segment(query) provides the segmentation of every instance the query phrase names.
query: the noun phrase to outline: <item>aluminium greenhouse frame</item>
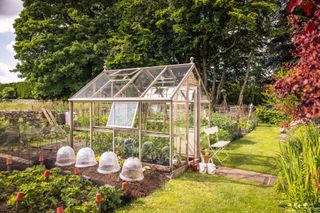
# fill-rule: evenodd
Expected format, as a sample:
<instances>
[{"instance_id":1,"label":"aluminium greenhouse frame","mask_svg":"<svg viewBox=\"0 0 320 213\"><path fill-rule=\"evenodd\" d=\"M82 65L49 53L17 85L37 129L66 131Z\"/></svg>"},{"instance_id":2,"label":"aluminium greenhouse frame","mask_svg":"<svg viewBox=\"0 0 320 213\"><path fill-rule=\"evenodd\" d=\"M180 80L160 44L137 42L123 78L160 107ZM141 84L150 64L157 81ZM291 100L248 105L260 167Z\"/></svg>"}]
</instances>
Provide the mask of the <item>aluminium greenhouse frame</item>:
<instances>
[{"instance_id":1,"label":"aluminium greenhouse frame","mask_svg":"<svg viewBox=\"0 0 320 213\"><path fill-rule=\"evenodd\" d=\"M193 153L189 153L191 143L189 122L186 122L185 130L186 132L185 137L186 142L185 146L187 159L200 157L200 130L201 108L202 104L207 105L210 113L210 102L208 94L193 60L191 60L191 63L159 66L113 70L105 70L76 93L73 97L69 99L69 115L71 116L70 123L70 144L73 148L73 138L75 130L85 131L89 131L90 147L92 147L93 136L93 132L112 132L112 149L115 153L115 132L130 132L138 135L139 141L139 159L142 159L142 136L164 137L169 138L169 162L170 170L173 171L174 139L174 118L175 112L172 110L180 104L186 108L184 116L186 120L190 118L190 105L194 103L193 116L194 123L192 133L194 139L193 144ZM161 103L165 104L165 109L167 114L167 104L169 107L169 133L146 130L142 128L143 104L149 104L151 103ZM123 103L124 107L128 103L138 103L135 112L131 111L133 121L131 126L121 125L107 126L112 116L112 108L114 112L118 103ZM74 103L90 103L90 124L89 128L78 128L74 126L74 109ZM97 102L103 102L112 104L106 126L95 126L94 119L95 106ZM138 128L133 127L134 118L138 114ZM145 81L137 86L134 82L139 80ZM180 130L184 128L176 127Z\"/></svg>"}]
</instances>

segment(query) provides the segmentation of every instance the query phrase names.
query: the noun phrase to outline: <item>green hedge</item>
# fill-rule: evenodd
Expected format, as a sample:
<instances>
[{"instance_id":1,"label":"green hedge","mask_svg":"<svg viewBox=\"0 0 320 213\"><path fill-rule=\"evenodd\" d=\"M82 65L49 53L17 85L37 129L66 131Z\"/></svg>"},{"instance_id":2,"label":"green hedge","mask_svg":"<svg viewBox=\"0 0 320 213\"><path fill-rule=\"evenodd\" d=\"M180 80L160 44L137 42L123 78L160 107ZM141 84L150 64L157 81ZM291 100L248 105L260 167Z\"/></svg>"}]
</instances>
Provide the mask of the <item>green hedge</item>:
<instances>
[{"instance_id":1,"label":"green hedge","mask_svg":"<svg viewBox=\"0 0 320 213\"><path fill-rule=\"evenodd\" d=\"M288 119L287 115L273 108L269 109L265 106L261 106L256 108L255 114L260 122L264 123L277 125L284 121Z\"/></svg>"},{"instance_id":2,"label":"green hedge","mask_svg":"<svg viewBox=\"0 0 320 213\"><path fill-rule=\"evenodd\" d=\"M0 84L0 98L15 99L30 99L34 98L33 91L33 86L31 83L24 81L26 82L20 82L5 84Z\"/></svg>"}]
</instances>

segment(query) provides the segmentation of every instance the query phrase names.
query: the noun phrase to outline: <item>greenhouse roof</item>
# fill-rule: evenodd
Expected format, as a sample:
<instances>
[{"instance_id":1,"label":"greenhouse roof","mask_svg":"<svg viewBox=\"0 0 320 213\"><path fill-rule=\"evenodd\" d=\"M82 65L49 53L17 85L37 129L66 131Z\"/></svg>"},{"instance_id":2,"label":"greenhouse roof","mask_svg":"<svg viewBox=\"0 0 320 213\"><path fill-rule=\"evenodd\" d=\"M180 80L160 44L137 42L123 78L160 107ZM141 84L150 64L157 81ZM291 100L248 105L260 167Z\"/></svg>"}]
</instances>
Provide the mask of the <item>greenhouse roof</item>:
<instances>
[{"instance_id":1,"label":"greenhouse roof","mask_svg":"<svg viewBox=\"0 0 320 213\"><path fill-rule=\"evenodd\" d=\"M69 100L72 101L91 101L108 100L112 101L116 100L118 101L125 100L123 101L134 100L171 100L173 96L190 74L191 75L195 75L197 79L200 79L194 63L188 63L186 64L166 65L160 66L135 68L112 70L105 70L96 77L81 89ZM202 90L206 93L205 97L208 97L205 89L201 83Z\"/></svg>"}]
</instances>

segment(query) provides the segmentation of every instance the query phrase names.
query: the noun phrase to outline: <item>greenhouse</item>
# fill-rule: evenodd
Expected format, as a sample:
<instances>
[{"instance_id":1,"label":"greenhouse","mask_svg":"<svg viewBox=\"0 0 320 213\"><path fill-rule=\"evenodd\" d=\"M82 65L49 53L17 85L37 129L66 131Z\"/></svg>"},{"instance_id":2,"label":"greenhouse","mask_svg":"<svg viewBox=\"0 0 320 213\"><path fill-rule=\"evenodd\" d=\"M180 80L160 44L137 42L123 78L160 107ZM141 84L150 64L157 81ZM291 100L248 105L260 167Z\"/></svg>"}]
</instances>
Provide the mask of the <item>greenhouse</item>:
<instances>
[{"instance_id":1,"label":"greenhouse","mask_svg":"<svg viewBox=\"0 0 320 213\"><path fill-rule=\"evenodd\" d=\"M89 147L99 147L101 153L112 150L118 156L124 159L131 157L137 157L142 163L166 166L172 171L184 165L192 158L199 158L200 152L200 138L201 126L208 125L208 118L210 107L210 103L207 92L195 65L192 60L191 63L159 66L111 70L104 70L96 77L69 99L70 107L69 115L73 115L70 121L70 140L72 148L78 132L86 132Z\"/></svg>"}]
</instances>

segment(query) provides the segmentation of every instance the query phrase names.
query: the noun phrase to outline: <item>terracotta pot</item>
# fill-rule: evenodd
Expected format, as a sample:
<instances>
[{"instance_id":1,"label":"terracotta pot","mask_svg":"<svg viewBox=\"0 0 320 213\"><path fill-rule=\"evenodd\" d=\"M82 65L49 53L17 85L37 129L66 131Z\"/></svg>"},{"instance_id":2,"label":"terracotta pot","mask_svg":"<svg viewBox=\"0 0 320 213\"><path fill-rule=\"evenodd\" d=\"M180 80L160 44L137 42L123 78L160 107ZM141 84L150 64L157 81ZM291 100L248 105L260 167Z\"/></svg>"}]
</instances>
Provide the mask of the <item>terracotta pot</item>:
<instances>
[{"instance_id":1,"label":"terracotta pot","mask_svg":"<svg viewBox=\"0 0 320 213\"><path fill-rule=\"evenodd\" d=\"M39 158L39 162L44 162L45 158L44 155L40 155Z\"/></svg>"},{"instance_id":2,"label":"terracotta pot","mask_svg":"<svg viewBox=\"0 0 320 213\"><path fill-rule=\"evenodd\" d=\"M74 167L73 171L74 173L74 175L80 175L80 169L78 167Z\"/></svg>"},{"instance_id":3,"label":"terracotta pot","mask_svg":"<svg viewBox=\"0 0 320 213\"><path fill-rule=\"evenodd\" d=\"M124 180L121 185L121 189L124 190L128 189L127 188L127 184Z\"/></svg>"},{"instance_id":4,"label":"terracotta pot","mask_svg":"<svg viewBox=\"0 0 320 213\"><path fill-rule=\"evenodd\" d=\"M12 165L13 163L12 158L7 158L6 161L6 165Z\"/></svg>"},{"instance_id":5,"label":"terracotta pot","mask_svg":"<svg viewBox=\"0 0 320 213\"><path fill-rule=\"evenodd\" d=\"M50 171L49 170L45 170L44 175L47 179L50 175Z\"/></svg>"},{"instance_id":6,"label":"terracotta pot","mask_svg":"<svg viewBox=\"0 0 320 213\"><path fill-rule=\"evenodd\" d=\"M19 202L23 200L25 194L22 192L18 192L16 197L16 201Z\"/></svg>"},{"instance_id":7,"label":"terracotta pot","mask_svg":"<svg viewBox=\"0 0 320 213\"><path fill-rule=\"evenodd\" d=\"M189 165L189 168L193 171L198 171L198 163L194 160L192 160Z\"/></svg>"},{"instance_id":8,"label":"terracotta pot","mask_svg":"<svg viewBox=\"0 0 320 213\"><path fill-rule=\"evenodd\" d=\"M64 211L63 207L58 207L56 211L58 213L64 213Z\"/></svg>"},{"instance_id":9,"label":"terracotta pot","mask_svg":"<svg viewBox=\"0 0 320 213\"><path fill-rule=\"evenodd\" d=\"M101 203L102 201L102 196L99 192L97 195L96 193L96 198L95 199L96 203Z\"/></svg>"}]
</instances>

